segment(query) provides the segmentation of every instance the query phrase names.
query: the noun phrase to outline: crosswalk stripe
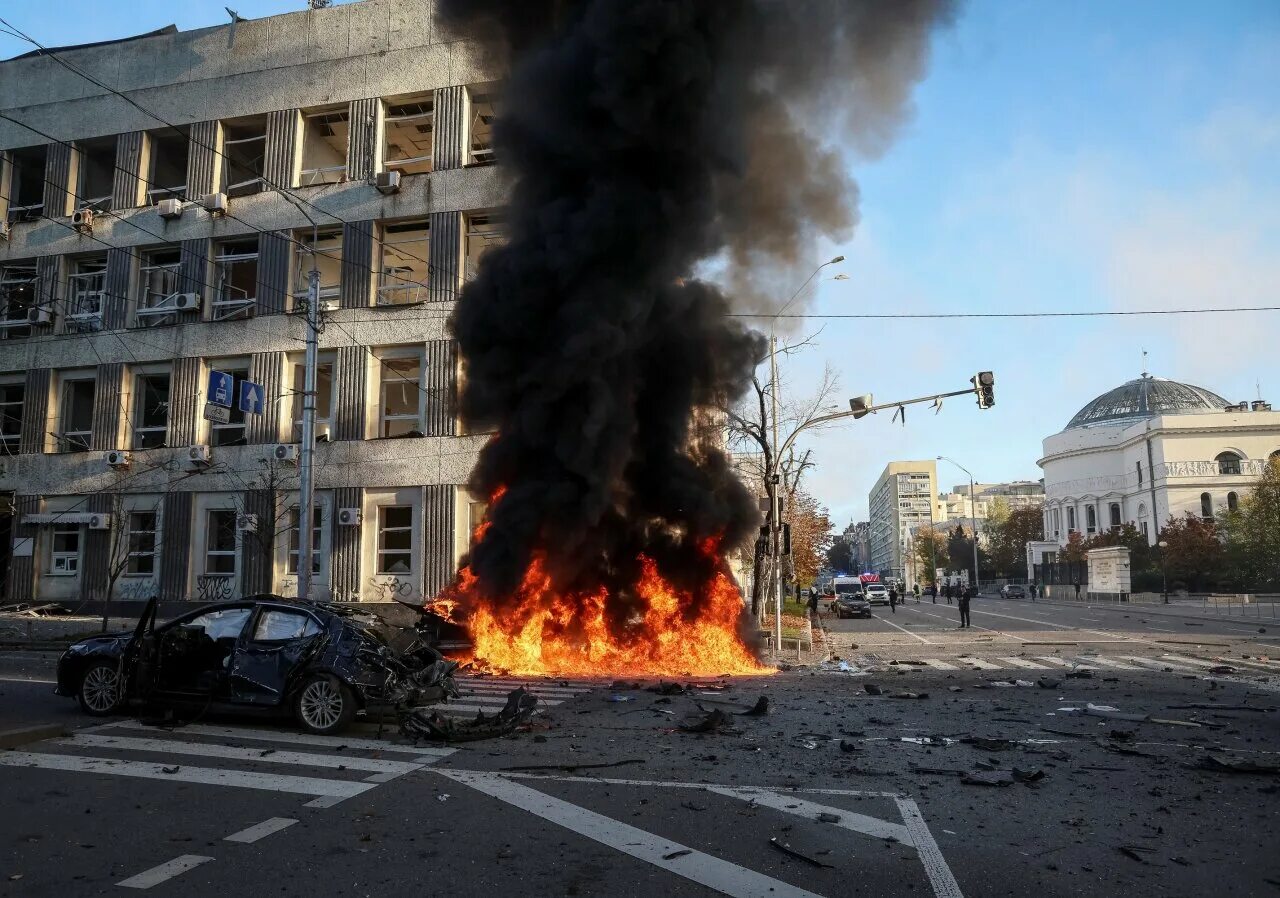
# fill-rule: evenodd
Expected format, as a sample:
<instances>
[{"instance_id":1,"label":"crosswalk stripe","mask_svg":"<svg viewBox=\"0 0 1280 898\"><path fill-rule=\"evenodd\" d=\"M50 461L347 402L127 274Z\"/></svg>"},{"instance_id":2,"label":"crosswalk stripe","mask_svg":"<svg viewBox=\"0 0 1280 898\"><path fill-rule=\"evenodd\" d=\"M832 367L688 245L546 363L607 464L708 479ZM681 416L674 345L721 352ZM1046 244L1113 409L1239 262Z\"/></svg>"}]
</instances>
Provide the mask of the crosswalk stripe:
<instances>
[{"instance_id":1,"label":"crosswalk stripe","mask_svg":"<svg viewBox=\"0 0 1280 898\"><path fill-rule=\"evenodd\" d=\"M92 734L77 734L69 738L54 740L54 744L76 748L82 746L167 754L338 769L381 774L402 775L421 768L419 764L400 761L391 761L338 754L326 755L269 749L243 748L211 743L186 742L164 739L151 739Z\"/></svg>"},{"instance_id":2,"label":"crosswalk stripe","mask_svg":"<svg viewBox=\"0 0 1280 898\"><path fill-rule=\"evenodd\" d=\"M298 819L274 817L225 837L223 841L228 841L246 844L250 844L284 829L298 822Z\"/></svg>"},{"instance_id":3,"label":"crosswalk stripe","mask_svg":"<svg viewBox=\"0 0 1280 898\"><path fill-rule=\"evenodd\" d=\"M1265 662L1256 660L1232 659L1228 659L1214 663L1237 667L1243 667L1275 673L1280 672L1280 665L1275 662Z\"/></svg>"},{"instance_id":4,"label":"crosswalk stripe","mask_svg":"<svg viewBox=\"0 0 1280 898\"><path fill-rule=\"evenodd\" d=\"M941 661L937 659L922 659L923 663L932 668L940 670L954 671L958 669L956 666Z\"/></svg>"},{"instance_id":5,"label":"crosswalk stripe","mask_svg":"<svg viewBox=\"0 0 1280 898\"><path fill-rule=\"evenodd\" d=\"M463 693L460 697L461 702L499 709L505 706L508 698L484 695ZM536 695L538 706L555 706L563 703L563 699L546 699ZM454 704L455 700L431 707L443 710Z\"/></svg>"},{"instance_id":6,"label":"crosswalk stripe","mask_svg":"<svg viewBox=\"0 0 1280 898\"><path fill-rule=\"evenodd\" d=\"M255 741L279 742L289 744L323 746L342 749L401 753L423 756L447 757L457 750L452 748L416 747L410 744L354 737L317 735L295 732L194 724L190 724L173 731L188 735L222 737ZM133 721L122 721L109 725L110 729L140 730L154 733L167 731Z\"/></svg>"},{"instance_id":7,"label":"crosswalk stripe","mask_svg":"<svg viewBox=\"0 0 1280 898\"><path fill-rule=\"evenodd\" d=\"M476 679L462 678L454 679L460 688L472 685L494 685L511 690L523 685L531 691L539 687L549 688L576 689L586 691L608 685L602 682L526 679L522 678L508 679L494 679L490 678Z\"/></svg>"},{"instance_id":8,"label":"crosswalk stripe","mask_svg":"<svg viewBox=\"0 0 1280 898\"><path fill-rule=\"evenodd\" d=\"M1143 669L1127 663L1097 656L1091 656L1089 660L1094 663L1110 668L1121 670L1132 671Z\"/></svg>"},{"instance_id":9,"label":"crosswalk stripe","mask_svg":"<svg viewBox=\"0 0 1280 898\"><path fill-rule=\"evenodd\" d=\"M1036 660L1045 662L1051 665L1068 668L1074 667L1074 664L1070 661L1055 657L1049 656L1038 656Z\"/></svg>"},{"instance_id":10,"label":"crosswalk stripe","mask_svg":"<svg viewBox=\"0 0 1280 898\"><path fill-rule=\"evenodd\" d=\"M93 773L290 793L341 799L353 797L376 787L372 784L361 782L243 771L230 769L181 766L175 768L161 763L119 760L110 758L25 752L2 752L0 756L0 766L27 767L74 772Z\"/></svg>"},{"instance_id":11,"label":"crosswalk stripe","mask_svg":"<svg viewBox=\"0 0 1280 898\"><path fill-rule=\"evenodd\" d=\"M562 689L554 688L535 687L528 690L531 694L539 697L570 698L583 694L583 690ZM464 695L470 694L500 696L504 698L513 690L501 687L485 686L461 686L458 691Z\"/></svg>"},{"instance_id":12,"label":"crosswalk stripe","mask_svg":"<svg viewBox=\"0 0 1280 898\"><path fill-rule=\"evenodd\" d=\"M183 855L117 883L119 887L138 889L148 889L171 879L202 864L215 860L211 857L194 855Z\"/></svg>"},{"instance_id":13,"label":"crosswalk stripe","mask_svg":"<svg viewBox=\"0 0 1280 898\"><path fill-rule=\"evenodd\" d=\"M1164 654L1162 658L1174 663L1190 665L1197 667L1210 668L1219 666L1219 662L1210 662L1183 656L1172 654Z\"/></svg>"},{"instance_id":14,"label":"crosswalk stripe","mask_svg":"<svg viewBox=\"0 0 1280 898\"><path fill-rule=\"evenodd\" d=\"M1124 660L1132 662L1141 666L1146 669L1153 669L1163 671L1168 668L1178 672L1195 672L1196 668L1178 664L1174 662L1161 659L1146 658L1137 656L1123 656Z\"/></svg>"},{"instance_id":15,"label":"crosswalk stripe","mask_svg":"<svg viewBox=\"0 0 1280 898\"><path fill-rule=\"evenodd\" d=\"M503 703L493 704L489 703L481 704L451 702L443 705L432 706L429 710L437 712L445 716L456 717L463 715L473 716L479 711L491 716L501 709ZM553 705L559 703L551 702L539 702L539 706Z\"/></svg>"},{"instance_id":16,"label":"crosswalk stripe","mask_svg":"<svg viewBox=\"0 0 1280 898\"><path fill-rule=\"evenodd\" d=\"M1049 669L1047 666L1022 659L1009 657L1003 657L998 659L1016 667L1034 670L1045 670Z\"/></svg>"},{"instance_id":17,"label":"crosswalk stripe","mask_svg":"<svg viewBox=\"0 0 1280 898\"><path fill-rule=\"evenodd\" d=\"M983 670L999 670L1003 668L999 665L993 664L984 660L970 657L958 659L963 663Z\"/></svg>"}]
</instances>

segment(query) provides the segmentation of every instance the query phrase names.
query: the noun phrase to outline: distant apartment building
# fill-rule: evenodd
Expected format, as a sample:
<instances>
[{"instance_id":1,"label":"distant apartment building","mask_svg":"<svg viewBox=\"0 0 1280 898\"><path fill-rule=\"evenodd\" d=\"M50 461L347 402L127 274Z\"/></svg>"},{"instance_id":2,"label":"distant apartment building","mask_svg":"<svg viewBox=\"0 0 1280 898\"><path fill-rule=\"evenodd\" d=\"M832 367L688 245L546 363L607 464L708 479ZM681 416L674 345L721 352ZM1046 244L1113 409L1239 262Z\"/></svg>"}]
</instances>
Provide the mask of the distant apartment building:
<instances>
[{"instance_id":1,"label":"distant apartment building","mask_svg":"<svg viewBox=\"0 0 1280 898\"><path fill-rule=\"evenodd\" d=\"M937 471L935 460L889 462L869 493L869 569L887 576L904 577L909 564L908 547L911 529L922 524L937 523L945 518L945 510L938 503Z\"/></svg>"},{"instance_id":2,"label":"distant apartment building","mask_svg":"<svg viewBox=\"0 0 1280 898\"><path fill-rule=\"evenodd\" d=\"M1039 508L1044 504L1044 484L1037 481L1016 481L1008 483L986 484L975 484L974 489L975 496L971 497L969 484L955 485L950 492L941 496L940 501L945 508L946 519L967 518L981 521L988 518L997 499L1001 500L1009 510L1026 507Z\"/></svg>"},{"instance_id":3,"label":"distant apartment building","mask_svg":"<svg viewBox=\"0 0 1280 898\"><path fill-rule=\"evenodd\" d=\"M10 600L97 600L113 581L115 598L220 599L295 588L301 539L314 543L316 596L346 601L421 600L449 582L485 504L464 487L486 435L464 433L454 411L460 363L446 321L464 281L487 249L502 239L502 190L489 136L502 104L497 72L464 40L436 32L427 0L367 0L186 32L173 29L97 45L54 49L0 62L0 405L0 490L8 499L0 519L0 559ZM298 456L308 271L319 268L321 310L316 471L318 511L310 523L297 519ZM262 407L207 414L208 386L214 371L264 387Z\"/></svg>"}]
</instances>

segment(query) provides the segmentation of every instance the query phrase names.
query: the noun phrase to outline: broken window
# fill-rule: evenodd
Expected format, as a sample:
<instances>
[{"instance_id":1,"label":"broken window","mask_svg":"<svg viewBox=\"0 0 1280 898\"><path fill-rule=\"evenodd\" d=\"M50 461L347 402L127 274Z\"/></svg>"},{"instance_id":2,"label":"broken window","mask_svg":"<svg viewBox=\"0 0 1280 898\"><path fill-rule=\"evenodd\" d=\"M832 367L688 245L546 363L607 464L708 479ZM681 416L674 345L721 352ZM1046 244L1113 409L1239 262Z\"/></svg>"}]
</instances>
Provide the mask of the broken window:
<instances>
[{"instance_id":1,"label":"broken window","mask_svg":"<svg viewBox=\"0 0 1280 898\"><path fill-rule=\"evenodd\" d=\"M302 166L298 186L338 183L345 180L348 148L349 126L349 109L345 106L303 112Z\"/></svg>"},{"instance_id":2,"label":"broken window","mask_svg":"<svg viewBox=\"0 0 1280 898\"><path fill-rule=\"evenodd\" d=\"M381 575L407 574L413 571L413 506L378 506L377 572Z\"/></svg>"},{"instance_id":3,"label":"broken window","mask_svg":"<svg viewBox=\"0 0 1280 898\"><path fill-rule=\"evenodd\" d=\"M214 321L251 317L255 312L258 277L259 245L257 238L219 244L215 251L214 262L215 270L214 295L211 316Z\"/></svg>"},{"instance_id":4,"label":"broken window","mask_svg":"<svg viewBox=\"0 0 1280 898\"><path fill-rule=\"evenodd\" d=\"M380 437L422 436L424 431L422 423L423 398L426 394L421 385L423 365L420 356L406 358L390 358L381 360Z\"/></svg>"},{"instance_id":5,"label":"broken window","mask_svg":"<svg viewBox=\"0 0 1280 898\"><path fill-rule=\"evenodd\" d=\"M266 117L255 118L223 123L224 139L222 157L222 191L231 197L251 195L264 189L266 134Z\"/></svg>"},{"instance_id":6,"label":"broken window","mask_svg":"<svg viewBox=\"0 0 1280 898\"><path fill-rule=\"evenodd\" d=\"M62 381L59 411L58 450L64 453L86 452L89 448L91 436L96 383L93 378L75 378Z\"/></svg>"},{"instance_id":7,"label":"broken window","mask_svg":"<svg viewBox=\"0 0 1280 898\"><path fill-rule=\"evenodd\" d=\"M35 220L43 214L47 158L47 145L10 150L9 155L11 174L9 193L10 201L8 220L12 223Z\"/></svg>"},{"instance_id":8,"label":"broken window","mask_svg":"<svg viewBox=\"0 0 1280 898\"><path fill-rule=\"evenodd\" d=\"M25 337L30 335L29 311L36 306L37 282L37 270L34 263L10 263L0 267L0 337Z\"/></svg>"},{"instance_id":9,"label":"broken window","mask_svg":"<svg viewBox=\"0 0 1280 898\"><path fill-rule=\"evenodd\" d=\"M133 576L142 576L153 575L156 571L157 513L153 511L131 511L127 517L127 539L128 551L125 574Z\"/></svg>"},{"instance_id":10,"label":"broken window","mask_svg":"<svg viewBox=\"0 0 1280 898\"><path fill-rule=\"evenodd\" d=\"M465 275L465 280L471 280L477 275L482 258L492 248L505 243L504 225L505 221L500 214L489 212L477 212L469 215L467 221Z\"/></svg>"},{"instance_id":11,"label":"broken window","mask_svg":"<svg viewBox=\"0 0 1280 898\"><path fill-rule=\"evenodd\" d=\"M78 176L75 207L79 209L87 208L103 212L111 211L112 206L116 156L116 135L77 142Z\"/></svg>"},{"instance_id":12,"label":"broken window","mask_svg":"<svg viewBox=\"0 0 1280 898\"><path fill-rule=\"evenodd\" d=\"M300 308L300 301L305 301L308 293L309 274L314 266L319 272L319 292L321 308L325 308L326 301L336 302L341 292L342 262L342 245L343 237L341 228L318 231L318 237L313 230L299 231L295 239L296 249L296 265L293 296L296 308Z\"/></svg>"},{"instance_id":13,"label":"broken window","mask_svg":"<svg viewBox=\"0 0 1280 898\"><path fill-rule=\"evenodd\" d=\"M105 293L106 257L103 255L76 260L71 263L68 278L67 303L67 326L83 330L96 330L101 326Z\"/></svg>"},{"instance_id":14,"label":"broken window","mask_svg":"<svg viewBox=\"0 0 1280 898\"><path fill-rule=\"evenodd\" d=\"M203 571L205 576L233 577L236 572L236 524L237 514L235 509L208 509L206 513L205 553Z\"/></svg>"},{"instance_id":15,"label":"broken window","mask_svg":"<svg viewBox=\"0 0 1280 898\"><path fill-rule=\"evenodd\" d=\"M483 501L476 501L474 500L469 502L468 509L468 531L471 536L471 543L474 544L478 539L480 535L480 529L484 522L488 509L488 503Z\"/></svg>"},{"instance_id":16,"label":"broken window","mask_svg":"<svg viewBox=\"0 0 1280 898\"><path fill-rule=\"evenodd\" d=\"M426 300L428 296L427 286L429 265L429 230L427 221L387 224L383 230L377 299L378 305L402 305Z\"/></svg>"},{"instance_id":17,"label":"broken window","mask_svg":"<svg viewBox=\"0 0 1280 898\"><path fill-rule=\"evenodd\" d=\"M425 173L432 171L433 149L433 94L427 94L414 97L390 99L387 103L385 122L384 168L388 170L397 170L405 174Z\"/></svg>"},{"instance_id":18,"label":"broken window","mask_svg":"<svg viewBox=\"0 0 1280 898\"><path fill-rule=\"evenodd\" d=\"M316 427L317 439L322 438L322 431L327 434L332 425L334 400L333 381L334 364L332 360L322 360L317 364L316 383ZM294 364L293 391L293 410L292 415L294 423L293 438L295 442L301 442L303 404L305 381L305 364Z\"/></svg>"},{"instance_id":19,"label":"broken window","mask_svg":"<svg viewBox=\"0 0 1280 898\"><path fill-rule=\"evenodd\" d=\"M234 402L228 410L228 420L225 424L217 421L211 422L211 434L210 441L212 446L225 446L246 445L246 433L245 412L239 408L239 402ZM221 365L215 365L216 370L224 372L232 376L233 382L238 383L249 380L248 368L225 367Z\"/></svg>"},{"instance_id":20,"label":"broken window","mask_svg":"<svg viewBox=\"0 0 1280 898\"><path fill-rule=\"evenodd\" d=\"M81 525L60 521L51 526L51 541L48 573L57 576L72 576L78 574L80 555Z\"/></svg>"},{"instance_id":21,"label":"broken window","mask_svg":"<svg viewBox=\"0 0 1280 898\"><path fill-rule=\"evenodd\" d=\"M21 429L25 402L25 384L19 380L0 385L0 454L9 455L16 455L20 450Z\"/></svg>"},{"instance_id":22,"label":"broken window","mask_svg":"<svg viewBox=\"0 0 1280 898\"><path fill-rule=\"evenodd\" d=\"M136 316L141 325L175 324L179 301L179 274L181 255L179 247L165 247L143 253L140 274L139 294Z\"/></svg>"},{"instance_id":23,"label":"broken window","mask_svg":"<svg viewBox=\"0 0 1280 898\"><path fill-rule=\"evenodd\" d=\"M162 448L167 444L170 403L170 374L164 373L140 373L135 379L133 418L134 422L132 445L134 449Z\"/></svg>"},{"instance_id":24,"label":"broken window","mask_svg":"<svg viewBox=\"0 0 1280 898\"><path fill-rule=\"evenodd\" d=\"M150 135L150 156L147 180L147 195L149 204L167 198L186 199L186 184L190 144L188 136L184 131L171 129L163 132Z\"/></svg>"},{"instance_id":25,"label":"broken window","mask_svg":"<svg viewBox=\"0 0 1280 898\"><path fill-rule=\"evenodd\" d=\"M289 509L289 548L287 564L287 572L291 575L297 575L299 571L300 557L300 535L299 531L300 511L296 505ZM312 546L313 551L312 568L313 575L321 575L321 569L323 526L323 509L317 504L313 509Z\"/></svg>"},{"instance_id":26,"label":"broken window","mask_svg":"<svg viewBox=\"0 0 1280 898\"><path fill-rule=\"evenodd\" d=\"M471 165L488 164L494 162L492 143L492 127L496 117L500 98L497 89L497 84L474 85L468 91L470 115L468 142L469 151L468 160Z\"/></svg>"}]
</instances>

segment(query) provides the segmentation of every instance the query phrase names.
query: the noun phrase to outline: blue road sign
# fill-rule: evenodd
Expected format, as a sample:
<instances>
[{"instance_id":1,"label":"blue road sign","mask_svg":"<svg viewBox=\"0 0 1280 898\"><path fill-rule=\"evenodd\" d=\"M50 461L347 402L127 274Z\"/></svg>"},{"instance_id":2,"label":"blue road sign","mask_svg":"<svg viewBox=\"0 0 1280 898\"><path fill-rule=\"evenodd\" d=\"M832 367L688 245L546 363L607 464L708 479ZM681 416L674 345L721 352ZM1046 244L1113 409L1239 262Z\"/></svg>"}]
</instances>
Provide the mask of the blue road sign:
<instances>
[{"instance_id":1,"label":"blue road sign","mask_svg":"<svg viewBox=\"0 0 1280 898\"><path fill-rule=\"evenodd\" d=\"M243 413L260 414L264 413L265 407L265 390L263 385L247 381L240 381L239 408Z\"/></svg>"},{"instance_id":2,"label":"blue road sign","mask_svg":"<svg viewBox=\"0 0 1280 898\"><path fill-rule=\"evenodd\" d=\"M208 403L228 408L232 407L234 392L234 376L229 373L212 370L210 372L207 399Z\"/></svg>"}]
</instances>

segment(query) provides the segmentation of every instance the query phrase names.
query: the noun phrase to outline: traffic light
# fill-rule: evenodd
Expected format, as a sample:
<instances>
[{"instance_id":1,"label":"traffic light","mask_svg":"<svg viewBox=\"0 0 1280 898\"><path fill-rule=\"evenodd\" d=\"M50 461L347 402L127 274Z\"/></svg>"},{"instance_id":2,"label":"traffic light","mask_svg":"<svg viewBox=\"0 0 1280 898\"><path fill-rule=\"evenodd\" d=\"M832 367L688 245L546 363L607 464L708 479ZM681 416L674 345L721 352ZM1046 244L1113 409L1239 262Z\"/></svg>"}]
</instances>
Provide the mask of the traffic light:
<instances>
[{"instance_id":1,"label":"traffic light","mask_svg":"<svg viewBox=\"0 0 1280 898\"><path fill-rule=\"evenodd\" d=\"M782 546L781 555L788 556L792 555L791 526L789 523L784 523L782 531Z\"/></svg>"},{"instance_id":2,"label":"traffic light","mask_svg":"<svg viewBox=\"0 0 1280 898\"><path fill-rule=\"evenodd\" d=\"M971 380L977 399L977 404L980 409L986 409L994 406L994 373L990 371L978 372Z\"/></svg>"}]
</instances>

